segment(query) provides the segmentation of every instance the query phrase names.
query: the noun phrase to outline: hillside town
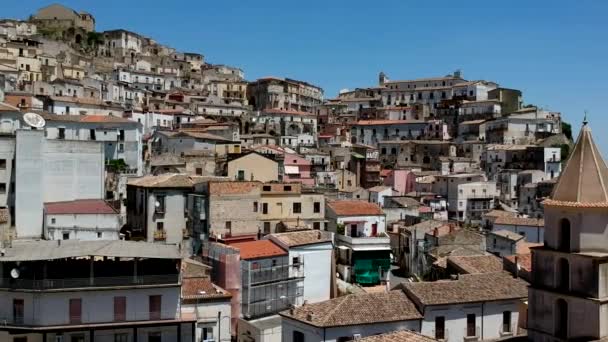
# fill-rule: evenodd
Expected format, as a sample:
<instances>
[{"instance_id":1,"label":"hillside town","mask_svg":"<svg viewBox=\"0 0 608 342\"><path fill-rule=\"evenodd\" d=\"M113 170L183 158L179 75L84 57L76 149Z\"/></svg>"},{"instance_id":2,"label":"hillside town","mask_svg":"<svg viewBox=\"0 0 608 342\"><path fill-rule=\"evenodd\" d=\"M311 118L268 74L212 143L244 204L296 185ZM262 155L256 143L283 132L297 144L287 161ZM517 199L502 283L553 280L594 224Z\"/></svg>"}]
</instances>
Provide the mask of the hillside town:
<instances>
[{"instance_id":1,"label":"hillside town","mask_svg":"<svg viewBox=\"0 0 608 342\"><path fill-rule=\"evenodd\" d=\"M176 342L467 341L608 341L608 168L590 132L594 122L566 123L560 114L526 102L523 91L501 85L499 80L468 79L463 71L440 70L426 78L400 80L379 70L378 79L330 95L310 81L277 76L249 80L238 66L209 63L202 53L181 51L129 30L96 31L95 14L54 4L37 10L26 19L0 19L0 341L15 342Z\"/></svg>"}]
</instances>

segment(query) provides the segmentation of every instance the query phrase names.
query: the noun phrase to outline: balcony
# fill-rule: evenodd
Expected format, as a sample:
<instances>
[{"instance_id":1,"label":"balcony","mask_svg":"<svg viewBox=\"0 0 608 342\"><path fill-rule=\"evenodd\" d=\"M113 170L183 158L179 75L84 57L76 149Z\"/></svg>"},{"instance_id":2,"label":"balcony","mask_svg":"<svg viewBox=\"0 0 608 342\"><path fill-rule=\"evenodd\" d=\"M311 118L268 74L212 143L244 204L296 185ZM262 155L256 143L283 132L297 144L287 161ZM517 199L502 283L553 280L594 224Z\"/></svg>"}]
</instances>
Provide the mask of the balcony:
<instances>
[{"instance_id":1,"label":"balcony","mask_svg":"<svg viewBox=\"0 0 608 342\"><path fill-rule=\"evenodd\" d=\"M510 324L512 325L507 324L503 324L500 328L499 334L501 338L503 337L507 337L514 336L516 331L517 331L517 325L515 324Z\"/></svg>"},{"instance_id":2,"label":"balcony","mask_svg":"<svg viewBox=\"0 0 608 342\"><path fill-rule=\"evenodd\" d=\"M166 241L166 235L167 235L165 230L163 229L159 230L154 231L154 241Z\"/></svg>"},{"instance_id":3,"label":"balcony","mask_svg":"<svg viewBox=\"0 0 608 342\"><path fill-rule=\"evenodd\" d=\"M468 327L464 329L463 340L463 341L467 342L472 341L480 341L480 328L478 327Z\"/></svg>"},{"instance_id":4,"label":"balcony","mask_svg":"<svg viewBox=\"0 0 608 342\"><path fill-rule=\"evenodd\" d=\"M365 247L373 249L386 249L386 247L390 247L390 237L385 233L380 233L375 236L365 236L353 237L344 235L336 234L338 241L353 248L356 247Z\"/></svg>"},{"instance_id":5,"label":"balcony","mask_svg":"<svg viewBox=\"0 0 608 342\"><path fill-rule=\"evenodd\" d=\"M13 327L64 326L90 324L104 324L133 322L144 322L154 320L160 321L165 320L175 320L188 319L188 317L183 317L179 309L175 310L153 311L128 311L123 314L117 315L111 312L105 313L101 313L93 308L88 308L90 310L83 312L77 316L71 316L66 312L60 313L63 318L56 316L49 318L48 316L36 315L21 317L15 316L0 317L0 327ZM87 309L87 307L82 308Z\"/></svg>"},{"instance_id":6,"label":"balcony","mask_svg":"<svg viewBox=\"0 0 608 342\"><path fill-rule=\"evenodd\" d=\"M49 279L36 280L32 279L17 279L7 278L1 279L0 283L2 288L32 290L47 290L73 288L108 287L123 286L158 285L175 285L179 284L179 276L176 274L168 274L164 275L125 276L109 277L75 278Z\"/></svg>"},{"instance_id":7,"label":"balcony","mask_svg":"<svg viewBox=\"0 0 608 342\"><path fill-rule=\"evenodd\" d=\"M288 280L296 279L304 277L304 265L302 261L300 263L292 265L286 265L262 268L258 269L244 269L243 275L244 279L249 278L249 286L253 286Z\"/></svg>"},{"instance_id":8,"label":"balcony","mask_svg":"<svg viewBox=\"0 0 608 342\"><path fill-rule=\"evenodd\" d=\"M436 340L446 342L444 341L448 341L449 331L449 329L444 329L442 330L432 330L432 335Z\"/></svg>"}]
</instances>

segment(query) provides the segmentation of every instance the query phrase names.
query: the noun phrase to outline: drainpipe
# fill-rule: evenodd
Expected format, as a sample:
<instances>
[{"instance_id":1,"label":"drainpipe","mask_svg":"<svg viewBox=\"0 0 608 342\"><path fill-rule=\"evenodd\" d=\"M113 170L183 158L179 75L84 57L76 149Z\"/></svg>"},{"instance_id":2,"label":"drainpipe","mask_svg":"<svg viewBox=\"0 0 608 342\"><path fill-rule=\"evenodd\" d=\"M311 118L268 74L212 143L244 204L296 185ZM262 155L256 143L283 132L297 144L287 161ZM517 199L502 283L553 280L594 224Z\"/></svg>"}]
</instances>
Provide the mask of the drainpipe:
<instances>
[{"instance_id":1,"label":"drainpipe","mask_svg":"<svg viewBox=\"0 0 608 342\"><path fill-rule=\"evenodd\" d=\"M482 306L481 329L481 335L480 337L482 342L484 339L484 319L485 315L484 308L485 302L482 302Z\"/></svg>"}]
</instances>

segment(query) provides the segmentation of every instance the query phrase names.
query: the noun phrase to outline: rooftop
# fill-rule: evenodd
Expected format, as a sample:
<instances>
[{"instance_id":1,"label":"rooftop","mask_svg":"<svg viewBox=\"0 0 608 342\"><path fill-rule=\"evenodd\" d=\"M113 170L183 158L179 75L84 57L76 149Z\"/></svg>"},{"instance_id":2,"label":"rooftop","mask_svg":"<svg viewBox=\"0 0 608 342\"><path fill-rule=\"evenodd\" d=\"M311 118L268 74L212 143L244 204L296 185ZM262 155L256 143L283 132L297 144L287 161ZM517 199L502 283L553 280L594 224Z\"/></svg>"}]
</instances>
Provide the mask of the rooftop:
<instances>
[{"instance_id":1,"label":"rooftop","mask_svg":"<svg viewBox=\"0 0 608 342\"><path fill-rule=\"evenodd\" d=\"M382 125L388 125L409 124L426 124L426 122L421 120L361 120L356 123L356 125L361 126Z\"/></svg>"},{"instance_id":2,"label":"rooftop","mask_svg":"<svg viewBox=\"0 0 608 342\"><path fill-rule=\"evenodd\" d=\"M376 335L369 336L358 340L360 342L429 342L438 341L434 339L416 332L405 330L401 330L388 333Z\"/></svg>"},{"instance_id":3,"label":"rooftop","mask_svg":"<svg viewBox=\"0 0 608 342\"><path fill-rule=\"evenodd\" d=\"M231 248L232 247L239 249L242 260L246 260L262 258L268 258L278 256L287 255L287 252L269 240L257 240L253 241L243 242L231 244Z\"/></svg>"},{"instance_id":4,"label":"rooftop","mask_svg":"<svg viewBox=\"0 0 608 342\"><path fill-rule=\"evenodd\" d=\"M238 182L234 181L228 182L210 182L209 187L209 195L227 195L242 194L246 194L254 192L259 192L261 188L262 183L255 181L242 181Z\"/></svg>"},{"instance_id":5,"label":"rooftop","mask_svg":"<svg viewBox=\"0 0 608 342\"><path fill-rule=\"evenodd\" d=\"M432 305L439 305L494 301L526 298L528 294L526 284L523 280L514 278L510 274L503 272L496 273L476 274L471 274L459 275L458 280L453 280L429 282L406 283L401 285L416 301L425 306Z\"/></svg>"},{"instance_id":6,"label":"rooftop","mask_svg":"<svg viewBox=\"0 0 608 342\"><path fill-rule=\"evenodd\" d=\"M206 278L184 278L182 280L181 293L182 299L194 299L198 300L205 299L216 299L223 298L227 299L231 298L231 294L225 290L213 284L210 279Z\"/></svg>"},{"instance_id":7,"label":"rooftop","mask_svg":"<svg viewBox=\"0 0 608 342\"><path fill-rule=\"evenodd\" d=\"M299 246L315 244L320 243L332 242L332 238L330 234L326 232L318 230L304 230L302 231L298 231L292 232L271 234L270 239L275 241L284 246L289 247L295 247Z\"/></svg>"},{"instance_id":8,"label":"rooftop","mask_svg":"<svg viewBox=\"0 0 608 342\"><path fill-rule=\"evenodd\" d=\"M506 238L507 239L514 241L518 241L524 238L525 237L521 235L507 230L496 230L498 231L493 231L488 234L490 234Z\"/></svg>"},{"instance_id":9,"label":"rooftop","mask_svg":"<svg viewBox=\"0 0 608 342\"><path fill-rule=\"evenodd\" d=\"M504 216L499 216L495 218L494 224L510 225L523 226L527 226L544 227L544 219L540 218L519 217L515 215L502 215Z\"/></svg>"},{"instance_id":10,"label":"rooftop","mask_svg":"<svg viewBox=\"0 0 608 342\"><path fill-rule=\"evenodd\" d=\"M354 216L377 215L384 215L382 209L376 204L363 201L349 200L344 200L338 201L327 202L328 207L333 210L336 215L341 216Z\"/></svg>"},{"instance_id":11,"label":"rooftop","mask_svg":"<svg viewBox=\"0 0 608 342\"><path fill-rule=\"evenodd\" d=\"M54 215L71 214L117 214L117 212L105 201L101 199L80 199L82 200L55 202L48 202L44 203L45 211L46 214Z\"/></svg>"},{"instance_id":12,"label":"rooftop","mask_svg":"<svg viewBox=\"0 0 608 342\"><path fill-rule=\"evenodd\" d=\"M496 272L501 272L503 268L503 264L501 259L493 255L476 255L472 256L449 256L447 262L464 273L471 274L489 273Z\"/></svg>"},{"instance_id":13,"label":"rooftop","mask_svg":"<svg viewBox=\"0 0 608 342\"><path fill-rule=\"evenodd\" d=\"M608 207L608 167L594 141L589 127L586 118L576 143L554 189L550 200L545 201L545 205L574 206Z\"/></svg>"},{"instance_id":14,"label":"rooftop","mask_svg":"<svg viewBox=\"0 0 608 342\"><path fill-rule=\"evenodd\" d=\"M39 241L13 241L12 246L5 249L5 255L0 257L0 262L13 261L33 261L95 256L135 258L181 259L179 248L176 245L117 240L90 241L72 240L41 240Z\"/></svg>"},{"instance_id":15,"label":"rooftop","mask_svg":"<svg viewBox=\"0 0 608 342\"><path fill-rule=\"evenodd\" d=\"M128 185L151 188L190 188L199 183L206 181L221 180L225 179L225 177L213 176L191 176L187 174L169 173L156 176L152 175L131 179L128 183Z\"/></svg>"},{"instance_id":16,"label":"rooftop","mask_svg":"<svg viewBox=\"0 0 608 342\"><path fill-rule=\"evenodd\" d=\"M391 292L353 294L336 298L321 302L312 304L307 304L289 311L280 312L281 316L297 320L306 324L318 327L331 327L357 325L412 320L417 320L423 318L410 299L401 291L389 291Z\"/></svg>"}]
</instances>

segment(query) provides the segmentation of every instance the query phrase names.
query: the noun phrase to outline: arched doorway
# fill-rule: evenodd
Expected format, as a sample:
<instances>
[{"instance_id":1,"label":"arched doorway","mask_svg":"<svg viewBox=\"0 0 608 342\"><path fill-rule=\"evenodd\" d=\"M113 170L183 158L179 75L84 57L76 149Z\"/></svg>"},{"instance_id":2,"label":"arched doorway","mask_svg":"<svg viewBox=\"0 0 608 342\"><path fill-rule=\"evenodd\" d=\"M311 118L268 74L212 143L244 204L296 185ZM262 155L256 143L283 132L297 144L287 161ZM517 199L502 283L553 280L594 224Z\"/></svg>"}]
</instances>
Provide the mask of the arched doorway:
<instances>
[{"instance_id":1,"label":"arched doorway","mask_svg":"<svg viewBox=\"0 0 608 342\"><path fill-rule=\"evenodd\" d=\"M555 336L562 338L568 338L568 303L563 299L557 299L555 306Z\"/></svg>"},{"instance_id":2,"label":"arched doorway","mask_svg":"<svg viewBox=\"0 0 608 342\"><path fill-rule=\"evenodd\" d=\"M566 258L562 258L558 260L557 270L558 278L557 287L561 290L568 291L570 286L570 273L569 262Z\"/></svg>"},{"instance_id":3,"label":"arched doorway","mask_svg":"<svg viewBox=\"0 0 608 342\"><path fill-rule=\"evenodd\" d=\"M75 37L75 43L79 45L82 43L82 35L80 34L76 34Z\"/></svg>"},{"instance_id":4,"label":"arched doorway","mask_svg":"<svg viewBox=\"0 0 608 342\"><path fill-rule=\"evenodd\" d=\"M558 245L558 250L565 252L570 252L571 248L570 249L571 231L571 226L570 222L566 217L560 220L559 228Z\"/></svg>"}]
</instances>

